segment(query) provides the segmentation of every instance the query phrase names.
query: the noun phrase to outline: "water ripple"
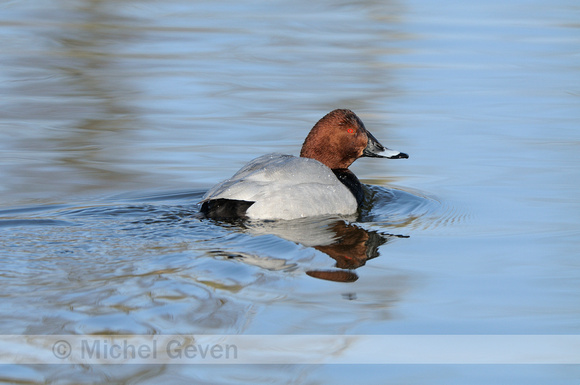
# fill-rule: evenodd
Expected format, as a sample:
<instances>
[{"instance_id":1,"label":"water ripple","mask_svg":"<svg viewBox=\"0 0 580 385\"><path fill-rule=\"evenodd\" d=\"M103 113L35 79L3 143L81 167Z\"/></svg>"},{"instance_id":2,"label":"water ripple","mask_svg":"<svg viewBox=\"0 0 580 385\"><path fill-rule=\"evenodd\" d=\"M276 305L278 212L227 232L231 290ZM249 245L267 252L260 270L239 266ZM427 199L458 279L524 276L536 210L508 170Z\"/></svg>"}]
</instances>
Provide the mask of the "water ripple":
<instances>
[{"instance_id":1,"label":"water ripple","mask_svg":"<svg viewBox=\"0 0 580 385\"><path fill-rule=\"evenodd\" d=\"M433 197L418 191L395 189L378 186L365 185L366 197L362 210L360 220L362 222L369 222L386 227L416 229L432 229L459 223L466 219L466 214L450 203L443 202Z\"/></svg>"}]
</instances>

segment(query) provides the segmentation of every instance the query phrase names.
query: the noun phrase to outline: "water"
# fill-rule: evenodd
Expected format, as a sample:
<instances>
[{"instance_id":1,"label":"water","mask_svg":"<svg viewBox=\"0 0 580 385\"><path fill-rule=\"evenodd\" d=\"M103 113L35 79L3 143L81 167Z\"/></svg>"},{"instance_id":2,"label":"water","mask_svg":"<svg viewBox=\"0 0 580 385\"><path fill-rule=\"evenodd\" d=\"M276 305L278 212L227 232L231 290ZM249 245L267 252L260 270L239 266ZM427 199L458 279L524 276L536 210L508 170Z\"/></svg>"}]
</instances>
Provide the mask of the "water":
<instances>
[{"instance_id":1,"label":"water","mask_svg":"<svg viewBox=\"0 0 580 385\"><path fill-rule=\"evenodd\" d=\"M1 334L578 334L579 330L580 162L580 8L575 1L459 2L398 1L234 2L45 0L32 2L14 1L0 5L0 166ZM311 219L293 224L222 224L199 219L197 202L211 185L230 176L252 158L268 152L297 153L311 125L333 108L352 108L381 143L411 155L409 160L360 159L351 168L367 186L367 201L359 219L344 222L335 218ZM577 366L361 365L210 366L194 365L63 366L2 366L3 382L38 383L285 383L387 383L472 384L496 382L573 384L580 376ZM336 238L347 246L337 249Z\"/></svg>"}]
</instances>

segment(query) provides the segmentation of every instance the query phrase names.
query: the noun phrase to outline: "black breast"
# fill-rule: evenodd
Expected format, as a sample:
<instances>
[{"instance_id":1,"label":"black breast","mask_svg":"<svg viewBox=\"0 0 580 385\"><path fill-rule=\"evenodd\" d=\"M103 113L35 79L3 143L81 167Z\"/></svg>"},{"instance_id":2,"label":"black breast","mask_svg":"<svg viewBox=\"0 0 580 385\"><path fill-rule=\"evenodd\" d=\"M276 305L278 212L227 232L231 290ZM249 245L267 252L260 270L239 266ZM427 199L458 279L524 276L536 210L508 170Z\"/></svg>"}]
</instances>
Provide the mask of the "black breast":
<instances>
[{"instance_id":1,"label":"black breast","mask_svg":"<svg viewBox=\"0 0 580 385\"><path fill-rule=\"evenodd\" d=\"M354 173L353 173L348 169L333 169L334 174L339 180L342 183L349 189L354 196L357 202L358 207L363 203L364 199L364 193L362 187L362 185Z\"/></svg>"}]
</instances>

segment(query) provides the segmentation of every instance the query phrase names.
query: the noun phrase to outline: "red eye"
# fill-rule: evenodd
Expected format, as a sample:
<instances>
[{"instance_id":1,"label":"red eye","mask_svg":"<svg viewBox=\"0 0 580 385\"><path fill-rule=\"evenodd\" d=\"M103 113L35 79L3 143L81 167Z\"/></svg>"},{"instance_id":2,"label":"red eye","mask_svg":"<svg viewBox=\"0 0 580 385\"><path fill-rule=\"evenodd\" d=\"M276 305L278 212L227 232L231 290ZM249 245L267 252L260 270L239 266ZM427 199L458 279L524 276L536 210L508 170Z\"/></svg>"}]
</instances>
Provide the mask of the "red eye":
<instances>
[{"instance_id":1,"label":"red eye","mask_svg":"<svg viewBox=\"0 0 580 385\"><path fill-rule=\"evenodd\" d=\"M349 133L354 133L354 129L350 128L348 128L347 131Z\"/></svg>"}]
</instances>

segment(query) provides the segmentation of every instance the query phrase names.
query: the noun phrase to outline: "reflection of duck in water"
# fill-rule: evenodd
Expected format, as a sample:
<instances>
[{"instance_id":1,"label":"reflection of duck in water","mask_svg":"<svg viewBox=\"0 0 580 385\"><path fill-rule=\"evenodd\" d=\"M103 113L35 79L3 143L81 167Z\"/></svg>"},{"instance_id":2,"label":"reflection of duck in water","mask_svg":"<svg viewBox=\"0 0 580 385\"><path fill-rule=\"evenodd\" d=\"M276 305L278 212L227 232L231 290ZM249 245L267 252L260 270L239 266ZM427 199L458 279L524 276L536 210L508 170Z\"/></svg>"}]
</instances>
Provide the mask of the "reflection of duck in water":
<instances>
[{"instance_id":1,"label":"reflection of duck in water","mask_svg":"<svg viewBox=\"0 0 580 385\"><path fill-rule=\"evenodd\" d=\"M393 238L405 238L408 236L383 234L373 231L368 231L352 224L348 224L343 221L337 221L333 228L337 235L335 243L323 246L315 246L314 248L328 255L336 261L336 267L343 270L310 270L306 272L309 276L317 278L334 281L347 282L352 282L358 279L357 274L351 271L365 265L366 261L375 258L379 256L378 248Z\"/></svg>"},{"instance_id":2,"label":"reflection of duck in water","mask_svg":"<svg viewBox=\"0 0 580 385\"><path fill-rule=\"evenodd\" d=\"M315 278L343 282L352 282L358 279L357 274L351 271L365 265L367 260L379 257L379 247L394 238L406 238L407 236L384 234L374 231L369 231L357 225L341 220L329 218L324 220L315 222L310 220L278 221L272 222L246 222L244 228L253 235L260 235L271 234L279 237L317 250L333 258L336 262L335 267L338 269L307 270L306 274ZM247 263L271 270L285 270L296 266L282 259L263 257L242 253L227 253L228 258L237 258Z\"/></svg>"}]
</instances>

